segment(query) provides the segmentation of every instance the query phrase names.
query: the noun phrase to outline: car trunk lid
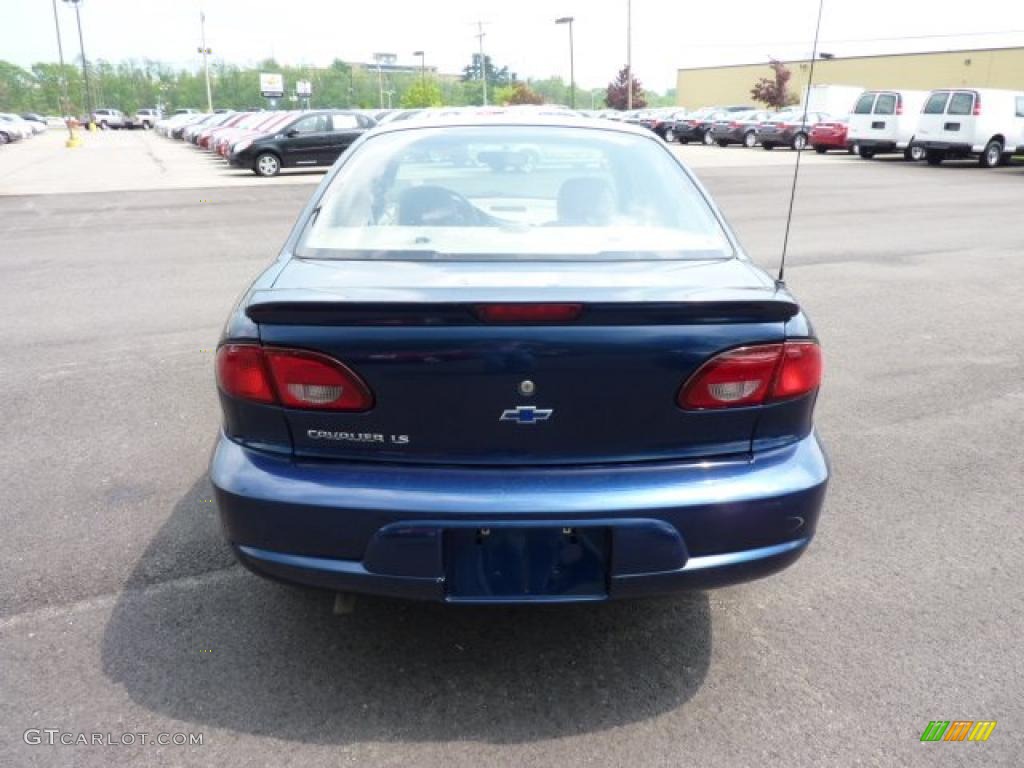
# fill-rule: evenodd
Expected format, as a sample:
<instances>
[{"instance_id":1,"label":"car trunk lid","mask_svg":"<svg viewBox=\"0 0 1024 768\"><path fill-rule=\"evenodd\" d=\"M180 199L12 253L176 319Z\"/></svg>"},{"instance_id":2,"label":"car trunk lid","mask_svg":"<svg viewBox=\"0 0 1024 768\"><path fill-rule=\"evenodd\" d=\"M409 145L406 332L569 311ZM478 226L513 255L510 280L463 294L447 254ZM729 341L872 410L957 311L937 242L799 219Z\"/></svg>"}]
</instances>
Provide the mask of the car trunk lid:
<instances>
[{"instance_id":1,"label":"car trunk lid","mask_svg":"<svg viewBox=\"0 0 1024 768\"><path fill-rule=\"evenodd\" d=\"M342 361L362 378L374 395L375 407L359 414L285 409L296 455L308 457L459 464L578 464L729 455L748 452L760 408L684 411L675 400L683 383L709 358L727 348L782 340L786 321L798 308L767 276L743 260L572 262L339 261L294 259L283 269L272 289L253 293L246 312L259 326L262 345L313 350ZM578 305L577 316L552 322L488 322L484 306L535 306L540 303Z\"/></svg>"}]
</instances>

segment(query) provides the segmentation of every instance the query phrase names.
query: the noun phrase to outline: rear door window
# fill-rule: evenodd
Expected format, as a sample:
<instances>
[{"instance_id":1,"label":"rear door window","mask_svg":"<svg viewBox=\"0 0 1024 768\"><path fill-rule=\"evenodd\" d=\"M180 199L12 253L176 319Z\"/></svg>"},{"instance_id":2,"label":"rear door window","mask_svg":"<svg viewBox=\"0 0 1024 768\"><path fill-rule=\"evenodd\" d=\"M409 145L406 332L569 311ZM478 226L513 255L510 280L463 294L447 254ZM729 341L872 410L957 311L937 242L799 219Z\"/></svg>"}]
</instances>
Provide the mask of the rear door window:
<instances>
[{"instance_id":1,"label":"rear door window","mask_svg":"<svg viewBox=\"0 0 1024 768\"><path fill-rule=\"evenodd\" d=\"M875 98L875 94L871 93L866 93L861 95L857 102L853 111L856 114L870 114Z\"/></svg>"},{"instance_id":2,"label":"rear door window","mask_svg":"<svg viewBox=\"0 0 1024 768\"><path fill-rule=\"evenodd\" d=\"M347 114L335 114L331 116L334 131L345 131L357 129L359 126L359 122L355 115Z\"/></svg>"},{"instance_id":3,"label":"rear door window","mask_svg":"<svg viewBox=\"0 0 1024 768\"><path fill-rule=\"evenodd\" d=\"M896 108L899 97L895 94L888 94L879 94L875 104L874 113L880 115L892 115L896 113Z\"/></svg>"},{"instance_id":4,"label":"rear door window","mask_svg":"<svg viewBox=\"0 0 1024 768\"><path fill-rule=\"evenodd\" d=\"M923 109L924 114L941 114L945 111L945 107L949 96L949 92L939 91L930 95Z\"/></svg>"},{"instance_id":5,"label":"rear door window","mask_svg":"<svg viewBox=\"0 0 1024 768\"><path fill-rule=\"evenodd\" d=\"M956 92L950 97L947 113L951 115L968 115L972 112L974 101L974 94L969 92Z\"/></svg>"}]
</instances>

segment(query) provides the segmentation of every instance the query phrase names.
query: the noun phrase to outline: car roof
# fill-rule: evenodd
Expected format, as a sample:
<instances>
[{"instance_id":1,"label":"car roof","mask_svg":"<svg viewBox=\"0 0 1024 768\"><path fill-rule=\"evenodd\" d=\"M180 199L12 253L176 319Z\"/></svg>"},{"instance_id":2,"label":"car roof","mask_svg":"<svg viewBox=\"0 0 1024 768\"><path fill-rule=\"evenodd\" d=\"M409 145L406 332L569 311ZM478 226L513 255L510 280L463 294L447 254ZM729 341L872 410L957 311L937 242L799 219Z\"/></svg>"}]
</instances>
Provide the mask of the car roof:
<instances>
[{"instance_id":1,"label":"car roof","mask_svg":"<svg viewBox=\"0 0 1024 768\"><path fill-rule=\"evenodd\" d=\"M445 127L525 127L584 128L622 134L631 134L649 138L654 135L644 127L622 122L540 109L493 108L485 110L444 110L443 114L423 114L407 120L384 122L372 130L375 135L400 131Z\"/></svg>"}]
</instances>

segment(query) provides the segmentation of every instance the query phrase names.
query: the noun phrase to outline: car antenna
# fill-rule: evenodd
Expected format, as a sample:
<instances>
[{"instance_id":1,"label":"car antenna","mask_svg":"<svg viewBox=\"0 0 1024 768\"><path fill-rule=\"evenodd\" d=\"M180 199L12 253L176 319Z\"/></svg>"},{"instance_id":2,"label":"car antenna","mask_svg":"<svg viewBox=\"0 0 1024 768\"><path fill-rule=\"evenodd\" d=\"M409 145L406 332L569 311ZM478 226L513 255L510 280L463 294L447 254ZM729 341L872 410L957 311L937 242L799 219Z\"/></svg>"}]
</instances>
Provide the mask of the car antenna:
<instances>
[{"instance_id":1,"label":"car antenna","mask_svg":"<svg viewBox=\"0 0 1024 768\"><path fill-rule=\"evenodd\" d=\"M784 240L776 285L781 288L785 285L784 276L785 263L798 178L799 174L801 157L803 149L797 151L785 230ZM804 134L806 129L807 113L810 91L813 82L815 62L817 55L819 36L824 0L819 0L819 5L807 84L803 102L800 133Z\"/></svg>"}]
</instances>

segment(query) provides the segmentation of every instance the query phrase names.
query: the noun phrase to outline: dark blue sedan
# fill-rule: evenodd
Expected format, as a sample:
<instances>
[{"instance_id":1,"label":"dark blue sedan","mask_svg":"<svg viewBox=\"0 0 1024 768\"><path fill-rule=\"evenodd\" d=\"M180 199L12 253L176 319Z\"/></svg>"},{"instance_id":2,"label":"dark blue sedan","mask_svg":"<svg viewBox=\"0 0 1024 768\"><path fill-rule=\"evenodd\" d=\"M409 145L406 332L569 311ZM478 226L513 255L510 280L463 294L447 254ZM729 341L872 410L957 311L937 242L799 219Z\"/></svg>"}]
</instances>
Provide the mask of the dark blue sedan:
<instances>
[{"instance_id":1,"label":"dark blue sedan","mask_svg":"<svg viewBox=\"0 0 1024 768\"><path fill-rule=\"evenodd\" d=\"M276 261L256 279L229 318L217 353L216 374L224 421L210 468L224 531L240 560L257 573L332 590L465 603L595 601L722 585L764 576L794 563L812 540L825 494L829 469L811 420L821 378L821 354L812 327L794 297L750 261L702 187L659 138L640 127L512 111L395 123L365 134L336 164L313 195Z\"/></svg>"}]
</instances>

